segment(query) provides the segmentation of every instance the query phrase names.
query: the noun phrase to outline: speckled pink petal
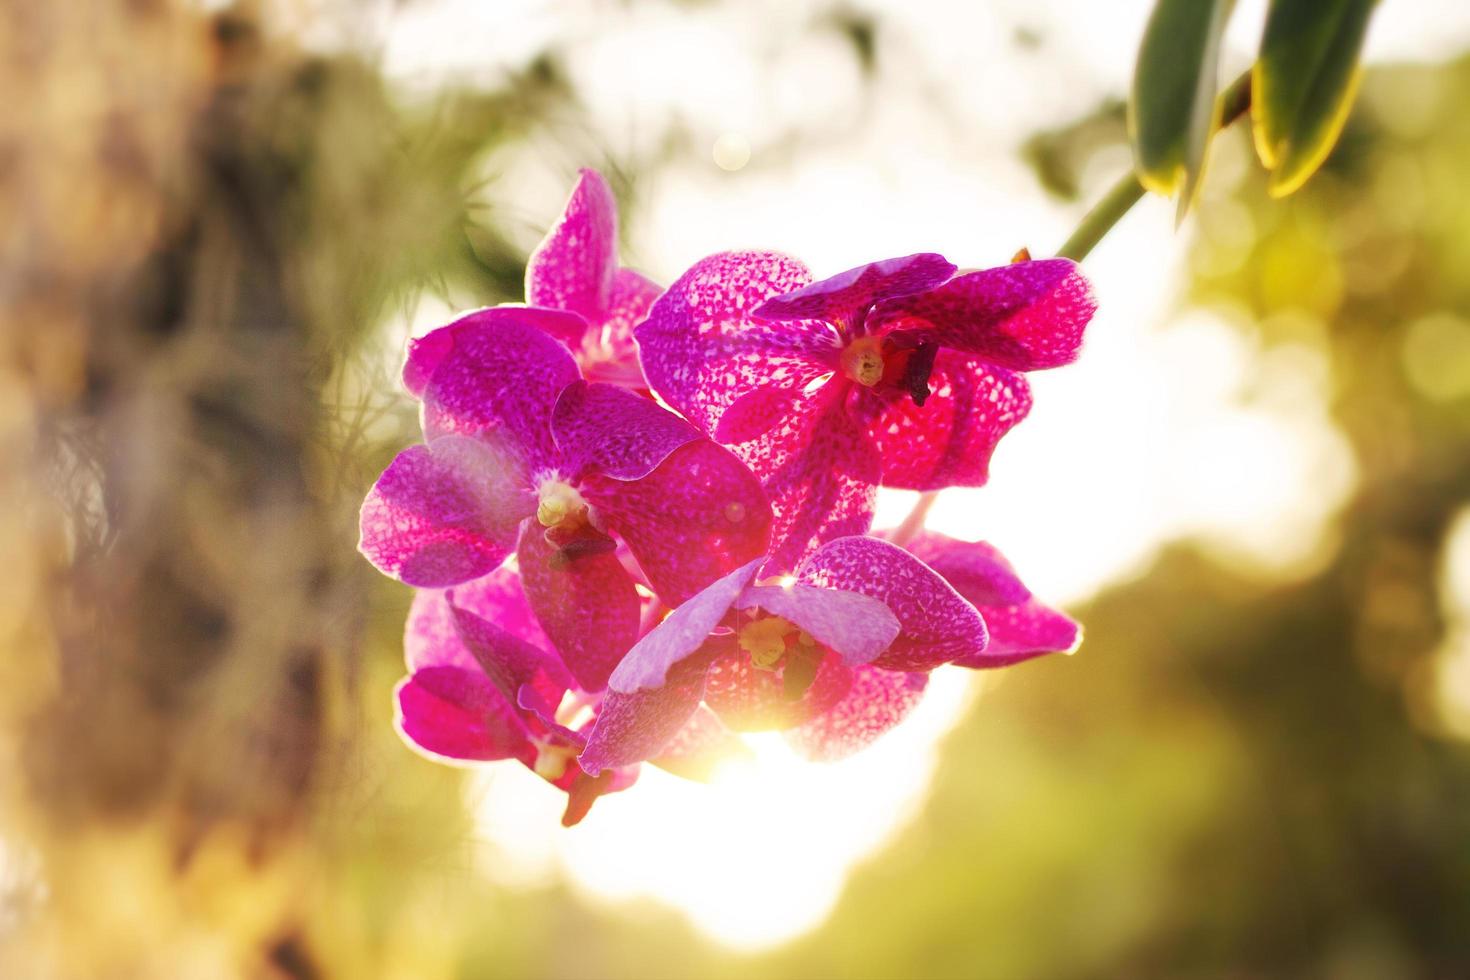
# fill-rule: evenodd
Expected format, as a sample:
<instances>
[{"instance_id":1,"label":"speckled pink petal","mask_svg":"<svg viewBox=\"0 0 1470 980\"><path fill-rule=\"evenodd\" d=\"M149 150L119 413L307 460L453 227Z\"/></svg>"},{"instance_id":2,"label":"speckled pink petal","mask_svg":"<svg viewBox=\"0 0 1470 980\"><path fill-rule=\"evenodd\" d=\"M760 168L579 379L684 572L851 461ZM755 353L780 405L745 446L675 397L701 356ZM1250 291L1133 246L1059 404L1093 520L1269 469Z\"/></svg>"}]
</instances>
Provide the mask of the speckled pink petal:
<instances>
[{"instance_id":1,"label":"speckled pink petal","mask_svg":"<svg viewBox=\"0 0 1470 980\"><path fill-rule=\"evenodd\" d=\"M620 480L636 480L650 473L678 448L704 436L690 424L648 399L624 388L604 383L591 384L578 380L563 388L552 414L552 430L562 461L562 472L574 481L589 470Z\"/></svg>"},{"instance_id":2,"label":"speckled pink petal","mask_svg":"<svg viewBox=\"0 0 1470 980\"><path fill-rule=\"evenodd\" d=\"M602 342L612 347L620 354L625 353L635 357L637 349L633 329L646 318L653 303L664 291L663 287L643 274L631 269L619 269L615 274L609 303L602 321Z\"/></svg>"},{"instance_id":3,"label":"speckled pink petal","mask_svg":"<svg viewBox=\"0 0 1470 980\"><path fill-rule=\"evenodd\" d=\"M402 377L405 386L414 396L421 396L440 363L454 350L456 335L463 331L492 330L498 325L516 324L533 326L569 344L579 342L588 325L582 318L566 311L529 307L518 304L505 304L474 311L449 324L409 341Z\"/></svg>"},{"instance_id":4,"label":"speckled pink petal","mask_svg":"<svg viewBox=\"0 0 1470 980\"><path fill-rule=\"evenodd\" d=\"M987 481L990 458L1000 439L1026 416L1031 406L1031 389L1022 375L987 365L978 358L940 350L930 380L931 393L921 408L908 395L895 392L883 399L865 390L856 396L856 409L882 458L883 486L930 491L952 486L981 486Z\"/></svg>"},{"instance_id":5,"label":"speckled pink petal","mask_svg":"<svg viewBox=\"0 0 1470 980\"><path fill-rule=\"evenodd\" d=\"M901 548L873 537L846 537L829 542L815 552L799 570L798 580L825 588L847 589L881 600L900 622L901 631L887 651L873 661L873 665L891 670L922 671L984 651L987 641L986 624L973 605L964 599L939 574Z\"/></svg>"},{"instance_id":6,"label":"speckled pink petal","mask_svg":"<svg viewBox=\"0 0 1470 980\"><path fill-rule=\"evenodd\" d=\"M938 342L940 346L971 353L1001 367L1024 371L1055 367L1072 362L1079 352L1084 330L1096 308L1090 284L1073 261L1066 259L1048 259L1018 263L963 275L925 292L882 303L873 316L891 330L904 330Z\"/></svg>"},{"instance_id":7,"label":"speckled pink petal","mask_svg":"<svg viewBox=\"0 0 1470 980\"><path fill-rule=\"evenodd\" d=\"M1026 601L1032 594L1015 573L1011 565L996 548L985 542L967 542L928 530L921 530L904 545L909 552L945 577L958 591L978 607L1016 604Z\"/></svg>"},{"instance_id":8,"label":"speckled pink petal","mask_svg":"<svg viewBox=\"0 0 1470 980\"><path fill-rule=\"evenodd\" d=\"M524 761L535 757L524 725L488 679L478 672L454 667L430 667L418 671L400 683L395 693L396 725L403 737L413 746L432 755L451 759L482 761L515 758Z\"/></svg>"},{"instance_id":9,"label":"speckled pink petal","mask_svg":"<svg viewBox=\"0 0 1470 980\"><path fill-rule=\"evenodd\" d=\"M887 670L869 665L853 669L852 685L845 697L825 713L786 733L786 739L799 753L814 761L836 761L849 756L866 747L905 718L921 699L928 680L928 674Z\"/></svg>"},{"instance_id":10,"label":"speckled pink petal","mask_svg":"<svg viewBox=\"0 0 1470 980\"><path fill-rule=\"evenodd\" d=\"M652 764L681 777L701 782L709 780L720 766L733 760L750 758L753 754L740 738L731 732L708 707L701 705L672 739L666 743L658 756L650 760Z\"/></svg>"},{"instance_id":11,"label":"speckled pink petal","mask_svg":"<svg viewBox=\"0 0 1470 980\"><path fill-rule=\"evenodd\" d=\"M921 292L943 283L953 275L957 268L942 256L934 253L920 253L865 264L773 298L756 308L756 315L769 319L815 319L850 327L875 303L887 299Z\"/></svg>"},{"instance_id":12,"label":"speckled pink petal","mask_svg":"<svg viewBox=\"0 0 1470 980\"><path fill-rule=\"evenodd\" d=\"M874 444L844 406L848 384L839 378L814 391L776 399L769 390L758 391L731 412L742 420L739 427L725 427L724 434L749 436L745 441L732 442L731 448L761 480L773 512L769 574L792 569L820 543L838 536L865 533L871 525L877 484L881 476L881 462Z\"/></svg>"},{"instance_id":13,"label":"speckled pink petal","mask_svg":"<svg viewBox=\"0 0 1470 980\"><path fill-rule=\"evenodd\" d=\"M600 708L586 747L577 760L587 773L595 775L610 767L629 765L656 757L678 735L697 709L704 692L704 680L710 657L707 653L696 652L670 664L658 684L640 688L630 694L610 687Z\"/></svg>"},{"instance_id":14,"label":"speckled pink petal","mask_svg":"<svg viewBox=\"0 0 1470 980\"><path fill-rule=\"evenodd\" d=\"M612 551L569 553L546 542L545 529L532 518L525 520L516 553L524 590L537 619L581 687L589 692L603 689L612 670L637 640L641 607L633 580Z\"/></svg>"},{"instance_id":15,"label":"speckled pink petal","mask_svg":"<svg viewBox=\"0 0 1470 980\"><path fill-rule=\"evenodd\" d=\"M621 481L601 476L586 476L578 486L604 528L625 542L654 590L667 605L677 605L719 577L767 552L771 521L769 506L756 478L732 452L702 438L679 448L653 471L639 480Z\"/></svg>"},{"instance_id":16,"label":"speckled pink petal","mask_svg":"<svg viewBox=\"0 0 1470 980\"><path fill-rule=\"evenodd\" d=\"M747 654L736 646L732 638L727 638L722 651L713 661L706 676L704 700L727 727L740 732L779 730L798 725L825 712L842 699L851 685L851 671L835 653L828 652L817 667L815 677L799 697L792 698L786 690L785 665L772 671L755 668Z\"/></svg>"},{"instance_id":17,"label":"speckled pink petal","mask_svg":"<svg viewBox=\"0 0 1470 980\"><path fill-rule=\"evenodd\" d=\"M402 384L415 397L421 396L434 371L454 347L453 325L438 328L420 337L409 339L402 374Z\"/></svg>"},{"instance_id":18,"label":"speckled pink petal","mask_svg":"<svg viewBox=\"0 0 1470 980\"><path fill-rule=\"evenodd\" d=\"M616 267L617 227L616 202L605 180L595 170L583 169L560 218L529 257L526 269L526 299L531 304L581 313L589 322L599 321L607 308Z\"/></svg>"},{"instance_id":19,"label":"speckled pink petal","mask_svg":"<svg viewBox=\"0 0 1470 980\"><path fill-rule=\"evenodd\" d=\"M532 614L520 585L519 574L513 567L503 566L487 575L454 588L441 590L422 589L416 593L405 627L405 660L410 673L432 667L453 667L484 675L496 685L504 699L521 709L521 718L528 721L526 711L542 716L543 730L554 726L554 712L573 681Z\"/></svg>"},{"instance_id":20,"label":"speckled pink petal","mask_svg":"<svg viewBox=\"0 0 1470 980\"><path fill-rule=\"evenodd\" d=\"M441 359L423 392L423 429L430 440L444 433L492 434L498 444L519 456L530 472L553 468L557 460L549 425L553 407L562 389L580 376L575 362L565 346L534 325L518 320L506 320L456 331L453 348Z\"/></svg>"},{"instance_id":21,"label":"speckled pink petal","mask_svg":"<svg viewBox=\"0 0 1470 980\"><path fill-rule=\"evenodd\" d=\"M620 269L615 275L609 307L602 322L593 324L580 348L574 350L585 378L590 381L600 381L637 389L647 389L647 383L644 378L633 333L635 327L645 319L652 304L663 291L661 286L631 269Z\"/></svg>"},{"instance_id":22,"label":"speckled pink petal","mask_svg":"<svg viewBox=\"0 0 1470 980\"><path fill-rule=\"evenodd\" d=\"M1005 666L1047 653L1073 651L1080 642L1080 628L1074 620L1038 601L999 551L985 542L963 542L931 532L922 532L908 544L908 549L931 566L980 611L988 627L990 640L985 652L955 660L956 665L976 668Z\"/></svg>"},{"instance_id":23,"label":"speckled pink petal","mask_svg":"<svg viewBox=\"0 0 1470 980\"><path fill-rule=\"evenodd\" d=\"M765 300L810 282L810 273L801 262L776 252L746 251L715 254L693 265L654 303L645 322L635 330L644 371L651 389L706 433L713 433L721 415L740 395L755 388L770 386L799 389L836 366L841 341L832 327L815 321L769 322L753 317L752 310Z\"/></svg>"},{"instance_id":24,"label":"speckled pink petal","mask_svg":"<svg viewBox=\"0 0 1470 980\"><path fill-rule=\"evenodd\" d=\"M549 691L543 683L528 683L521 686L517 693L516 705L528 726L537 739L549 745L559 745L579 752L585 746L585 737L561 724L556 719L559 700L568 690ZM548 696L554 693L555 697Z\"/></svg>"},{"instance_id":25,"label":"speckled pink petal","mask_svg":"<svg viewBox=\"0 0 1470 980\"><path fill-rule=\"evenodd\" d=\"M1080 625L1069 617L1034 599L1020 605L986 609L982 611L990 631L991 641L986 650L981 653L959 658L952 662L957 666L980 669L1008 666L1050 653L1074 651L1081 643Z\"/></svg>"},{"instance_id":26,"label":"speckled pink petal","mask_svg":"<svg viewBox=\"0 0 1470 980\"><path fill-rule=\"evenodd\" d=\"M447 597L455 630L462 644L483 672L495 685L507 702L520 707L522 687L531 687L537 703L554 710L563 695L572 685L572 678L559 659L546 650L529 644L481 617L456 605L454 593L452 589Z\"/></svg>"},{"instance_id":27,"label":"speckled pink petal","mask_svg":"<svg viewBox=\"0 0 1470 980\"><path fill-rule=\"evenodd\" d=\"M608 684L611 690L627 694L662 687L671 668L695 654L725 617L733 604L754 576L761 560L755 559L725 575L679 606L656 627L640 639L614 672Z\"/></svg>"},{"instance_id":28,"label":"speckled pink petal","mask_svg":"<svg viewBox=\"0 0 1470 980\"><path fill-rule=\"evenodd\" d=\"M404 647L406 664L410 672L429 666L454 666L479 670L478 662L461 641L446 593L451 590L421 589L416 591L405 626ZM503 566L486 575L452 588L454 604L539 649L549 651L555 649L535 619L521 586L519 572L511 566Z\"/></svg>"},{"instance_id":29,"label":"speckled pink petal","mask_svg":"<svg viewBox=\"0 0 1470 980\"><path fill-rule=\"evenodd\" d=\"M898 621L882 602L869 596L837 589L821 589L799 583L781 586L750 586L737 601L734 608L742 610L758 607L799 627L821 644L840 654L844 663L854 665L871 661L885 650L897 636L900 628Z\"/></svg>"},{"instance_id":30,"label":"speckled pink petal","mask_svg":"<svg viewBox=\"0 0 1470 980\"><path fill-rule=\"evenodd\" d=\"M380 477L363 502L360 517L360 550L379 570L412 586L443 587L482 576L501 564L514 546L515 529L522 517L534 510L534 501L522 483L524 475L480 440L459 436L445 436L426 446L413 446L398 455Z\"/></svg>"}]
</instances>

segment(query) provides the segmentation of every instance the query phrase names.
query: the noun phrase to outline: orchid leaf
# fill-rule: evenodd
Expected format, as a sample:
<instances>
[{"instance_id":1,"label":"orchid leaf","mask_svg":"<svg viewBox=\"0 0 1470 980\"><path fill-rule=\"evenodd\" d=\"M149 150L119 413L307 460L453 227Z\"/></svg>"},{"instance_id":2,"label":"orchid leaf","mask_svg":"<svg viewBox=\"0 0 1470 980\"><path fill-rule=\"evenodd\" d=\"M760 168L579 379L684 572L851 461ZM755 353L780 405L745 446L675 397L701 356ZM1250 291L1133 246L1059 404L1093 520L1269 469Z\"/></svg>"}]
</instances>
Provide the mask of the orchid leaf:
<instances>
[{"instance_id":1,"label":"orchid leaf","mask_svg":"<svg viewBox=\"0 0 1470 980\"><path fill-rule=\"evenodd\" d=\"M1223 31L1235 0L1159 0L1150 18L1140 50L1129 103L1129 125L1139 180L1147 189L1165 195L1180 194L1179 215L1182 219L1197 188L1217 118L1218 56Z\"/></svg>"},{"instance_id":2,"label":"orchid leaf","mask_svg":"<svg viewBox=\"0 0 1470 980\"><path fill-rule=\"evenodd\" d=\"M1272 0L1254 73L1253 129L1258 156L1271 172L1268 188L1273 197L1283 197L1299 189L1322 164L1336 142L1352 104L1361 74L1359 60L1367 26L1376 0Z\"/></svg>"}]
</instances>

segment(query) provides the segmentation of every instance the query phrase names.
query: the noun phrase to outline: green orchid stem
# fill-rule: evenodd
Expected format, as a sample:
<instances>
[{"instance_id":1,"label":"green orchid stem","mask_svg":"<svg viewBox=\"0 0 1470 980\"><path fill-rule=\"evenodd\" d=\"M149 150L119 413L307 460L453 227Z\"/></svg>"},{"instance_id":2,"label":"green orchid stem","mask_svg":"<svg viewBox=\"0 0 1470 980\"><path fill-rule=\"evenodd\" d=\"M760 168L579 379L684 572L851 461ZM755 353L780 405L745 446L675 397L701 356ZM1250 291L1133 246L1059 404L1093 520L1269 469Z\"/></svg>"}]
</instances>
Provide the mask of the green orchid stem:
<instances>
[{"instance_id":1,"label":"green orchid stem","mask_svg":"<svg viewBox=\"0 0 1470 980\"><path fill-rule=\"evenodd\" d=\"M1057 256L1082 261L1116 224L1144 195L1145 191L1134 173L1130 172L1119 180L1084 218L1077 228L1057 252ZM1217 132L1231 125L1248 111L1251 103L1251 72L1248 70L1240 75L1222 94L1220 100L1220 117L1216 127Z\"/></svg>"}]
</instances>

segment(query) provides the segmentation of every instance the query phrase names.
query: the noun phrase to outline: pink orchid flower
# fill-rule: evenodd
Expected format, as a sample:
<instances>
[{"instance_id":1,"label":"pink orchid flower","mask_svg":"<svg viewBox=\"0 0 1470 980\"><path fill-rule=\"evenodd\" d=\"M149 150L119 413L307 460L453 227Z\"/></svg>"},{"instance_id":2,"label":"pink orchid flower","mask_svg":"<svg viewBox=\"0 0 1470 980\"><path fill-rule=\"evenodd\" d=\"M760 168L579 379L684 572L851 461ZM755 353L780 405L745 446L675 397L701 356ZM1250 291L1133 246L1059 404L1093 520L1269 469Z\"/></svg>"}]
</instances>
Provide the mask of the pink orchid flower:
<instances>
[{"instance_id":1,"label":"pink orchid flower","mask_svg":"<svg viewBox=\"0 0 1470 980\"><path fill-rule=\"evenodd\" d=\"M515 570L505 565L482 578L448 590L418 590L406 624L404 647L409 675L395 688L396 728L409 745L437 762L478 763L514 759L569 795L563 822L568 827L582 820L597 797L630 787L638 776L637 766L608 769L595 776L587 775L575 760L595 719L600 699L577 689L532 612ZM701 707L651 762L682 777L707 779L717 764L749 752L709 709Z\"/></svg>"},{"instance_id":2,"label":"pink orchid flower","mask_svg":"<svg viewBox=\"0 0 1470 980\"><path fill-rule=\"evenodd\" d=\"M520 311L520 322L532 323L565 344L572 353L584 378L642 391L646 389L631 330L645 315L662 288L640 273L618 266L616 202L604 178L595 170L583 169L559 219L530 255L525 272L525 304L505 304L494 309ZM418 397L447 345L449 337L441 330L411 340L403 380L409 391Z\"/></svg>"},{"instance_id":3,"label":"pink orchid flower","mask_svg":"<svg viewBox=\"0 0 1470 980\"><path fill-rule=\"evenodd\" d=\"M1008 666L1051 652L1073 652L1081 641L1078 623L1038 601L1000 552L988 543L959 541L934 532L922 531L905 545L907 550L937 573L980 613L987 626L988 642L983 648L949 662L954 666L981 669ZM854 672L853 684L847 696L824 713L784 733L787 741L800 753L814 761L833 761L858 752L905 718L920 701L928 681L928 673L889 671L867 664Z\"/></svg>"},{"instance_id":4,"label":"pink orchid flower","mask_svg":"<svg viewBox=\"0 0 1470 980\"><path fill-rule=\"evenodd\" d=\"M824 541L869 529L877 485L923 490L984 484L993 447L1028 412L1032 396L1021 372L1066 365L1077 356L1084 329L1095 308L1089 284L1071 260L1033 260L956 276L954 266L938 254L925 253L867 264L814 284L803 263L775 252L747 251L716 254L694 265L667 290L635 331L648 384L662 399L718 441L733 448L761 479L774 509L772 568L790 568Z\"/></svg>"},{"instance_id":5,"label":"pink orchid flower","mask_svg":"<svg viewBox=\"0 0 1470 980\"><path fill-rule=\"evenodd\" d=\"M482 578L450 590L422 590L417 593L405 629L405 655L409 675L395 690L397 729L411 746L439 761L478 762L515 759L569 795L563 822L567 827L580 821L598 796L630 787L637 776L637 767L613 768L591 777L576 763L594 716L590 707L572 711L571 728L557 720L557 710L574 684L533 615L514 570L503 567Z\"/></svg>"},{"instance_id":6,"label":"pink orchid flower","mask_svg":"<svg viewBox=\"0 0 1470 980\"><path fill-rule=\"evenodd\" d=\"M510 307L480 311L440 329L411 351L404 375L421 396L425 443L400 452L372 488L362 506L360 550L379 570L412 586L450 587L488 574L514 552L530 607L583 690L596 692L639 634L640 604L635 578L617 554L620 541L657 595L671 607L766 550L771 512L757 481L736 457L648 398L609 384L583 381L568 350L544 328L549 320L577 318L567 312Z\"/></svg>"},{"instance_id":7,"label":"pink orchid flower","mask_svg":"<svg viewBox=\"0 0 1470 980\"><path fill-rule=\"evenodd\" d=\"M916 699L924 681L913 678L946 663L982 654L989 638L980 614L934 571L895 545L873 538L853 536L832 540L811 555L788 584L753 584L762 561L759 557L720 579L679 607L638 642L613 672L599 716L579 761L588 774L658 756L704 702L731 730L788 729L808 726L807 739L822 744L855 737L852 732L874 708L890 712L907 691Z\"/></svg>"},{"instance_id":8,"label":"pink orchid flower","mask_svg":"<svg viewBox=\"0 0 1470 980\"><path fill-rule=\"evenodd\" d=\"M604 178L595 170L583 169L561 216L529 258L526 269L525 297L528 305L576 313L583 323L565 322L555 335L569 346L586 379L638 389L647 388L638 362L632 329L645 315L662 288L645 276L618 265L618 228L616 202Z\"/></svg>"}]
</instances>

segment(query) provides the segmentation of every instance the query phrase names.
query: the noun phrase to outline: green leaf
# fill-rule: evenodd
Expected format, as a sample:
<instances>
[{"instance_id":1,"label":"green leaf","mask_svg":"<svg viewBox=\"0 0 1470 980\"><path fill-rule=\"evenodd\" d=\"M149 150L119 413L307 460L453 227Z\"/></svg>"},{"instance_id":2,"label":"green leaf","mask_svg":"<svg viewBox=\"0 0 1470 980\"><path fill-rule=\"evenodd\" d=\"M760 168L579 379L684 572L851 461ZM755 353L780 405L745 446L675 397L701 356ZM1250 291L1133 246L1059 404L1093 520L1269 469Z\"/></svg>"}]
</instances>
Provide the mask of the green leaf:
<instances>
[{"instance_id":1,"label":"green leaf","mask_svg":"<svg viewBox=\"0 0 1470 980\"><path fill-rule=\"evenodd\" d=\"M1147 26L1137 62L1129 105L1129 123L1139 181L1149 190L1166 195L1180 193L1180 218L1187 210L1202 173L1208 144L1215 128L1218 57L1222 34L1235 0L1158 0Z\"/></svg>"},{"instance_id":2,"label":"green leaf","mask_svg":"<svg viewBox=\"0 0 1470 980\"><path fill-rule=\"evenodd\" d=\"M1253 71L1253 130L1258 155L1271 173L1268 188L1273 197L1284 197L1299 188L1322 164L1338 138L1353 101L1360 76L1359 58L1366 30L1376 0L1272 0L1258 58Z\"/></svg>"}]
</instances>

